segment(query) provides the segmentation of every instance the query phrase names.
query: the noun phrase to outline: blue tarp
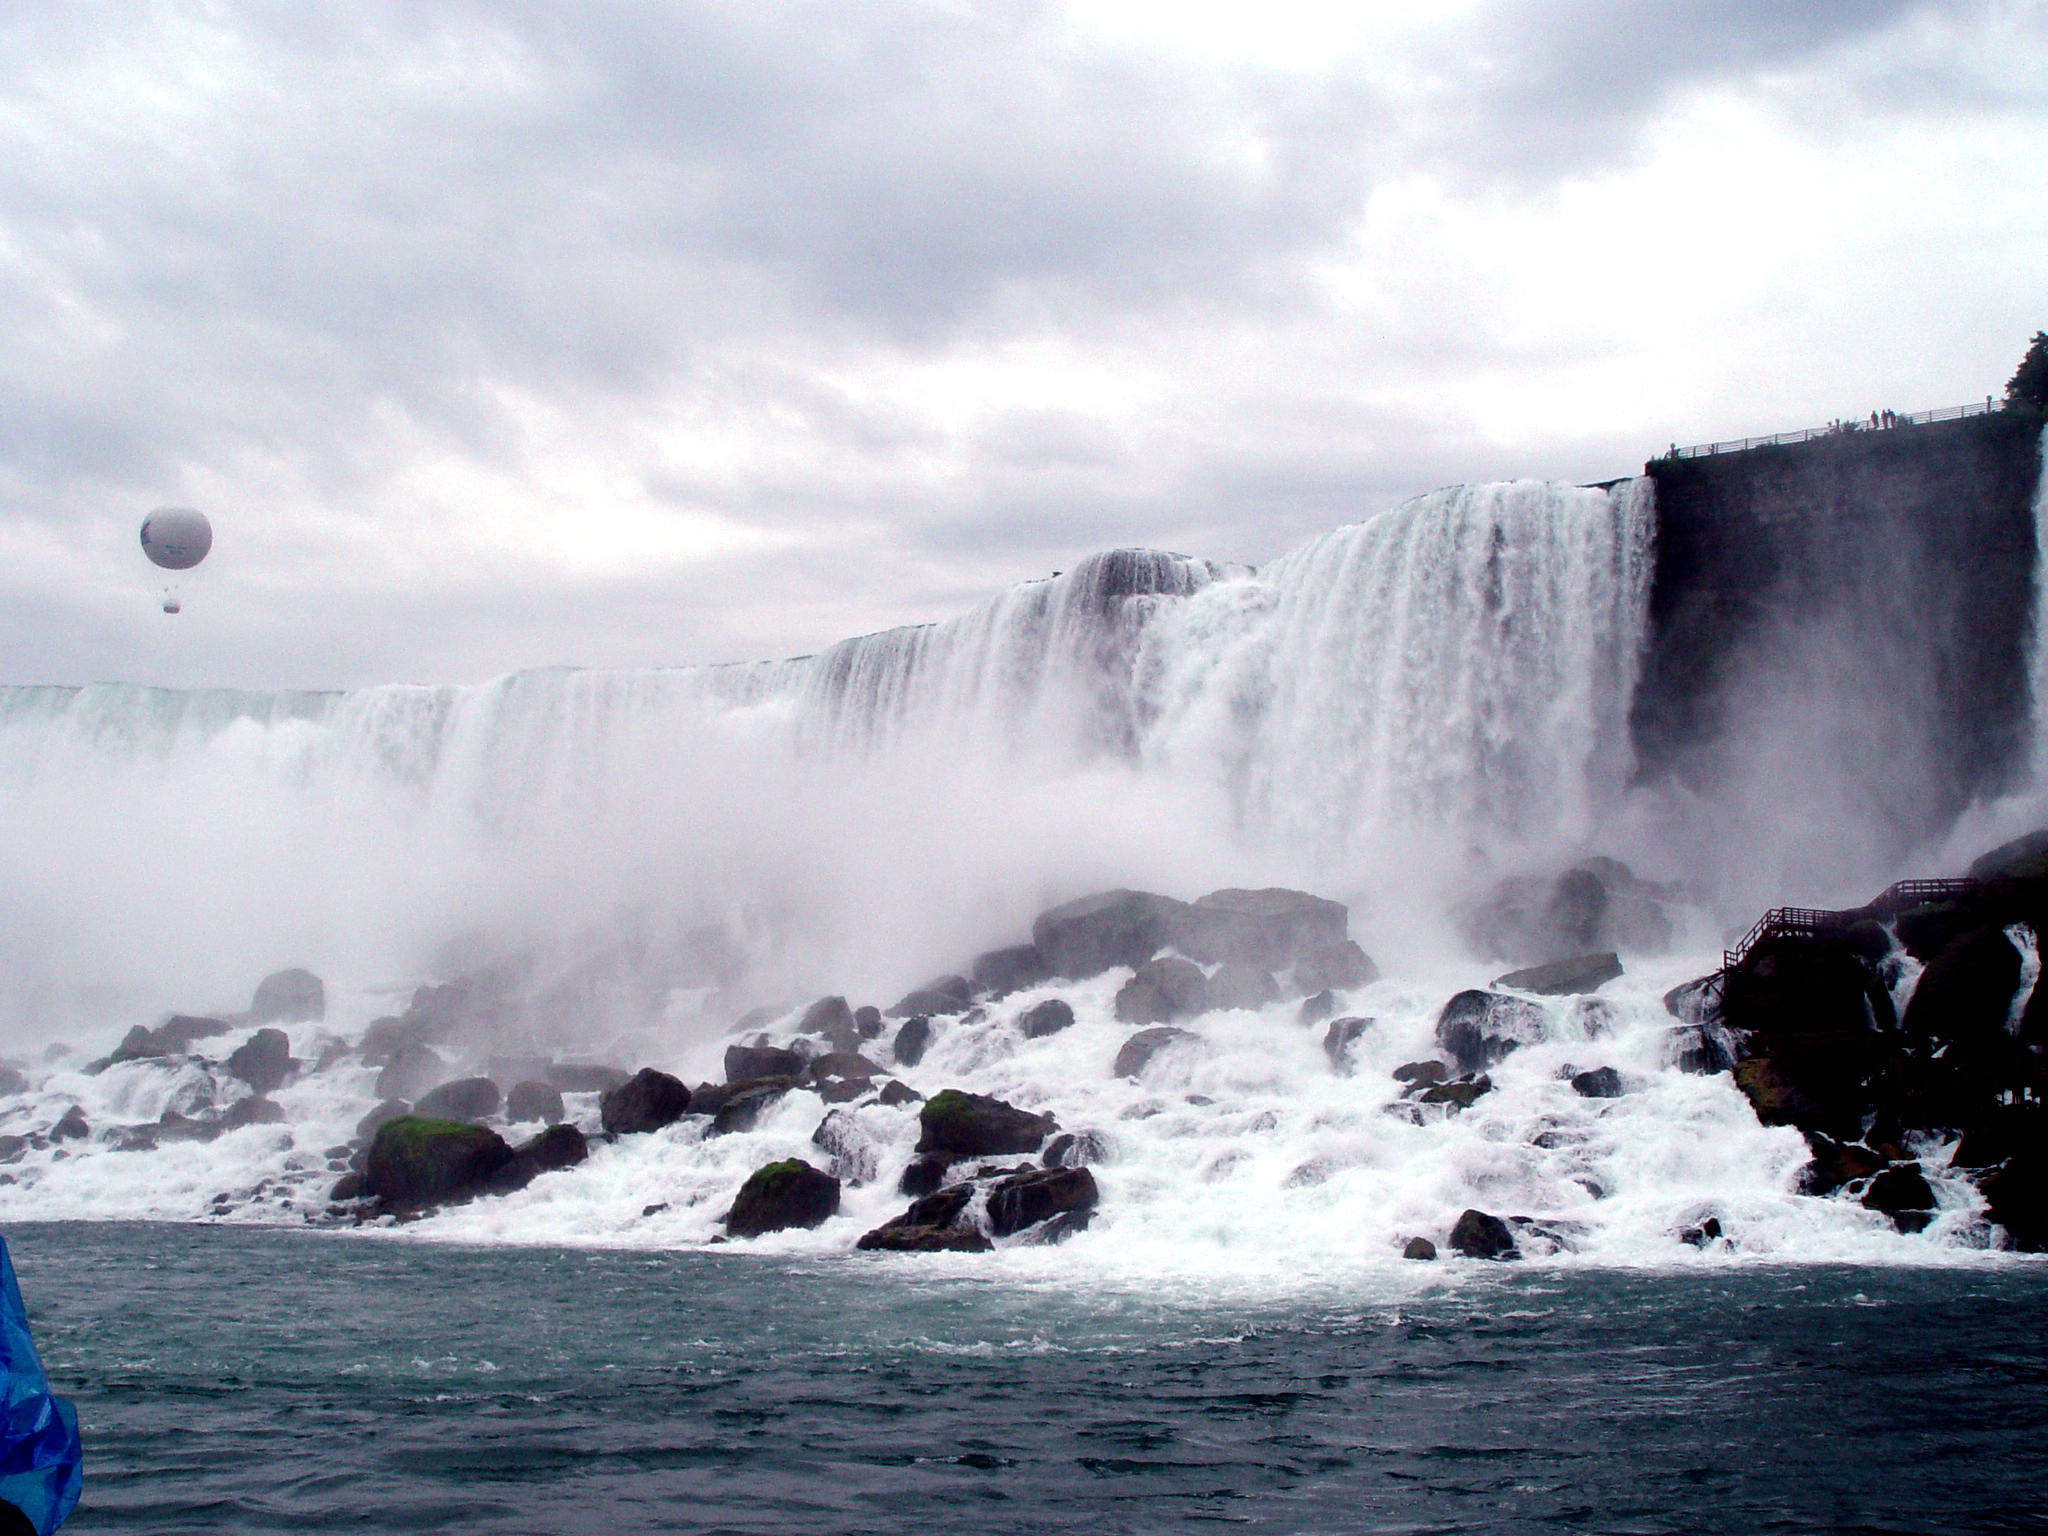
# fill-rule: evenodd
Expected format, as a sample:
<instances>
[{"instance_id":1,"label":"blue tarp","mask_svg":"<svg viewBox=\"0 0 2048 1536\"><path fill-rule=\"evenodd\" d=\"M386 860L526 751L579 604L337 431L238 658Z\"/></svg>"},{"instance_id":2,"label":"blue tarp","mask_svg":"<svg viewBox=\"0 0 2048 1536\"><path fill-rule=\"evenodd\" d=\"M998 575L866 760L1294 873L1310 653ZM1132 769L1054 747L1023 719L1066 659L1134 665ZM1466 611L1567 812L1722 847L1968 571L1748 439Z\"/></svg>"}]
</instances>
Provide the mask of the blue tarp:
<instances>
[{"instance_id":1,"label":"blue tarp","mask_svg":"<svg viewBox=\"0 0 2048 1536\"><path fill-rule=\"evenodd\" d=\"M0 1498L18 1508L41 1536L51 1536L77 1506L82 1480L82 1453L76 1414L70 1402L51 1393L29 1330L27 1315L4 1239L0 1239L0 1369L5 1373L5 1400L0 1412Z\"/></svg>"}]
</instances>

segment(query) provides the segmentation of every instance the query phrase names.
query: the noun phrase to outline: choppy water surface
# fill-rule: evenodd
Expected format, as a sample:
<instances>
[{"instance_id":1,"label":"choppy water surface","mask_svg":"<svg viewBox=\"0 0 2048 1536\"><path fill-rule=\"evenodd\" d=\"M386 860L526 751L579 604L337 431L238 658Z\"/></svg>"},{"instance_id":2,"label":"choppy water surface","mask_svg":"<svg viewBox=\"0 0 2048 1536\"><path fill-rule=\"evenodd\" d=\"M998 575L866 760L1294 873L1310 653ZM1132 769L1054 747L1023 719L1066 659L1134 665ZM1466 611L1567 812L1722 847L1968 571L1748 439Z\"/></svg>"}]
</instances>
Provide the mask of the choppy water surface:
<instances>
[{"instance_id":1,"label":"choppy water surface","mask_svg":"<svg viewBox=\"0 0 2048 1536\"><path fill-rule=\"evenodd\" d=\"M2048 1274L2035 1262L1989 1259L1967 1268L1705 1265L1663 1272L1459 1264L1399 1271L1283 1297L1180 1284L1142 1287L1005 1270L1000 1261L471 1248L331 1234L136 1224L50 1224L7 1232L54 1382L80 1406L91 1460L76 1530L533 1532L1146 1531L1210 1522L1284 1531L2004 1531L2048 1529Z\"/></svg>"}]
</instances>

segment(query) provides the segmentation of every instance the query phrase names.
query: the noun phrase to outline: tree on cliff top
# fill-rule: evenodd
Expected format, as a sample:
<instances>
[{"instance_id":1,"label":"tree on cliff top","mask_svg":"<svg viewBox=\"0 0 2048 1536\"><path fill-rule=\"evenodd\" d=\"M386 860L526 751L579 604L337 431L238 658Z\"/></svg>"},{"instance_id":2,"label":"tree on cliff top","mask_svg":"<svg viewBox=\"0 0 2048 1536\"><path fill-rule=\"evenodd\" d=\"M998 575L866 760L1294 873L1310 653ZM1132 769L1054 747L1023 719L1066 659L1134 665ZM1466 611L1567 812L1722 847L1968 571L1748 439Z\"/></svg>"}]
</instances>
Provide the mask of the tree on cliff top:
<instances>
[{"instance_id":1,"label":"tree on cliff top","mask_svg":"<svg viewBox=\"0 0 2048 1536\"><path fill-rule=\"evenodd\" d=\"M2006 389L2007 406L2027 406L2037 409L2048 409L2048 332L2037 331L2028 350Z\"/></svg>"}]
</instances>

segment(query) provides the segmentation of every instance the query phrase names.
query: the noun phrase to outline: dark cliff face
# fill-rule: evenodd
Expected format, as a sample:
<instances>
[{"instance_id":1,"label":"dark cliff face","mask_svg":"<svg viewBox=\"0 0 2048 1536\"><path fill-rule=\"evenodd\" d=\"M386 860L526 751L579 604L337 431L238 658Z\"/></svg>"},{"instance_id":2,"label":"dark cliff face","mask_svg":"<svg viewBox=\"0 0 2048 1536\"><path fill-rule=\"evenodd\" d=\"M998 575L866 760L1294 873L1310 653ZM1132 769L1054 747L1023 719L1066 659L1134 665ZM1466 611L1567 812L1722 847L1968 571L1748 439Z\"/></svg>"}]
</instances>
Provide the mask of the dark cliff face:
<instances>
[{"instance_id":1,"label":"dark cliff face","mask_svg":"<svg viewBox=\"0 0 2048 1536\"><path fill-rule=\"evenodd\" d=\"M1631 724L1644 781L1677 780L1750 834L1795 845L1809 839L1816 869L1851 827L1865 859L1881 862L1942 831L1968 802L2009 785L2028 748L2027 659L2036 540L2032 505L2039 469L2040 416L2008 411L1950 422L1826 437L1802 444L1653 462L1658 534L1648 650Z\"/></svg>"}]
</instances>

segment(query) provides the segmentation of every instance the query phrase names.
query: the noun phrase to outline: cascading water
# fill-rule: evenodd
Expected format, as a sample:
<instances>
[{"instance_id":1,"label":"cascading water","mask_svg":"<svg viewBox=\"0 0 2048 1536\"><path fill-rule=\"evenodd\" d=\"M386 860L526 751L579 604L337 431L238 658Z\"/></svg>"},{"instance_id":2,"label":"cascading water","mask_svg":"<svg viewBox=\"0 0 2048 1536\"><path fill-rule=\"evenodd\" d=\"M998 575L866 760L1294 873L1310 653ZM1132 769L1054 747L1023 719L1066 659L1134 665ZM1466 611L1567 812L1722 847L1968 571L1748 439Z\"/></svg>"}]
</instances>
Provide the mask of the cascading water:
<instances>
[{"instance_id":1,"label":"cascading water","mask_svg":"<svg viewBox=\"0 0 2048 1536\"><path fill-rule=\"evenodd\" d=\"M1288 1000L1204 1015L1193 1042L1131 1081L1108 1071L1125 1036L1113 999L1127 974L1029 988L937 1027L924 1061L891 1069L923 1094L954 1086L1050 1111L1104 1146L1105 1221L1069 1246L1104 1263L1290 1268L1380 1258L1482 1203L1540 1218L1528 1241L1618 1259L1673 1252L1674 1233L1714 1215L1751 1252L1867 1255L1900 1241L1874 1213L1793 1193L1798 1134L1763 1128L1728 1081L1676 1072L1662 991L1707 967L1695 959L1635 960L1600 1008L1540 1002L1537 1040L1493 1070L1492 1091L1462 1115L1414 1113L1391 1069L1430 1056L1443 999L1488 975L1443 939L1442 904L1469 876L1593 852L1629 781L1628 708L1642 642L1652 523L1648 481L1597 489L1527 483L1442 490L1321 538L1259 573L1171 555L1119 550L942 624L864 637L788 663L624 673L536 671L475 688L377 688L342 694L182 694L118 687L0 693L0 833L14 852L0 894L0 1004L18 1047L60 1036L98 1053L129 1025L220 1003L275 966L309 964L329 979L328 1024L292 1029L300 1076L273 1094L285 1120L138 1150L132 1127L249 1097L217 1064L246 1028L195 1057L35 1069L0 1130L33 1135L77 1103L96 1138L28 1151L0 1189L0 1215L279 1216L320 1206L379 1076L347 1042L412 987L516 956L527 1001L449 1073L511 1054L596 1056L715 1080L739 1010L835 992L882 1003L922 976L1027 934L1033 911L1094 888L1296 884L1351 902L1354 932L1391 973L1335 1000L1370 1025L1340 1062ZM746 1171L775 1157L831 1158L850 1181L841 1217L779 1245L835 1249L890 1212L917 1125L914 1107L855 1104L819 1151L820 1100L792 1093L754 1128L714 1137L700 1119L598 1148L588 1164L437 1218L432 1229L465 1236L663 1243L706 1240ZM1935 1243L1982 1233L1973 1192L1944 1184ZM1629 1092L1609 1101L1575 1093L1564 1068L1614 1067ZM1020 1033L1022 1011L1056 996L1077 1022L1047 1039ZM570 1113L595 1130L596 1096L570 1096Z\"/></svg>"}]
</instances>

